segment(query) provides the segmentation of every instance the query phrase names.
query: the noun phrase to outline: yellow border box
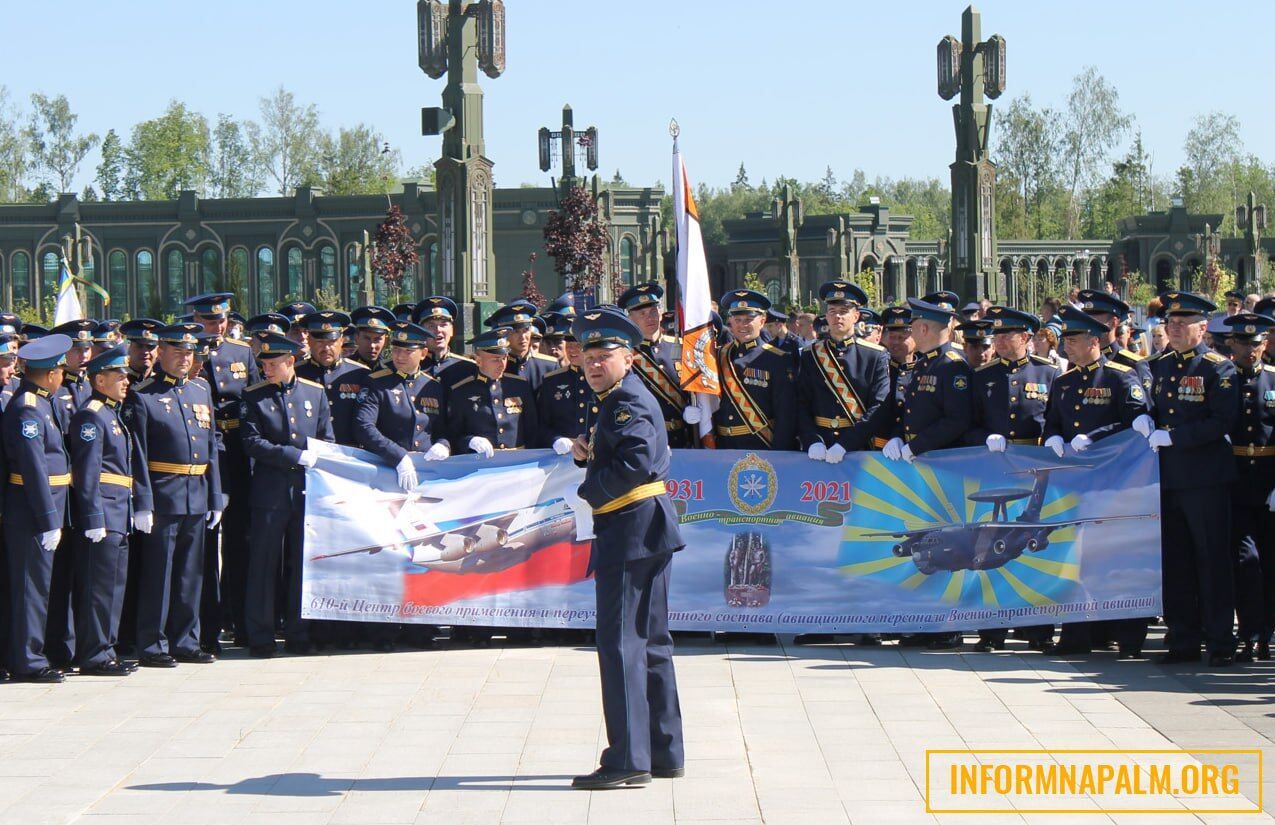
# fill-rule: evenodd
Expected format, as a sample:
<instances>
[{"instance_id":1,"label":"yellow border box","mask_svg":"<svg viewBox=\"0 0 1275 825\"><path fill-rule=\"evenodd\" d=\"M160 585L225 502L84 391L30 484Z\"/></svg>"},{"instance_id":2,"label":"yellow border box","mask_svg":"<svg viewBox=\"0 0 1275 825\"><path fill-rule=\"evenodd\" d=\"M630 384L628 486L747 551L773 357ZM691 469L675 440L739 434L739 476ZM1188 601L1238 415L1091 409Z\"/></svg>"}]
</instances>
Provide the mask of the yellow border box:
<instances>
[{"instance_id":1,"label":"yellow border box","mask_svg":"<svg viewBox=\"0 0 1275 825\"><path fill-rule=\"evenodd\" d=\"M1163 749L926 749L925 754L925 812L931 814L1187 814L1264 814L1264 789L1262 780L1264 775L1263 751L1259 749L1211 749L1193 748ZM990 755L999 754L1022 755L1089 754L1150 755L1154 754L1177 755L1192 754L1257 756L1257 802L1255 809L1121 808L1108 810L1099 808L1083 809L1047 808L1043 809L1015 808L998 809L932 808L930 799L931 755Z\"/></svg>"}]
</instances>

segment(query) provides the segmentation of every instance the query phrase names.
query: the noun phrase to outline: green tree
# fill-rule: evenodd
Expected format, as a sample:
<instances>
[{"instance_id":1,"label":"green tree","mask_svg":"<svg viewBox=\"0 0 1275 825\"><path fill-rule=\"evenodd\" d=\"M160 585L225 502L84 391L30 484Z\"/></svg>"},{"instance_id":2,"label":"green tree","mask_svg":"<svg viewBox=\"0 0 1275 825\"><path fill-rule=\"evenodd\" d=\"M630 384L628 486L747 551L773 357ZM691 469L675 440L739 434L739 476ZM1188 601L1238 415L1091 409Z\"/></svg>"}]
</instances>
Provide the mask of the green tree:
<instances>
[{"instance_id":1,"label":"green tree","mask_svg":"<svg viewBox=\"0 0 1275 825\"><path fill-rule=\"evenodd\" d=\"M101 150L101 161L97 167L95 180L100 190L102 201L115 201L125 194L123 182L127 157L124 147L115 129L110 129L102 141Z\"/></svg>"},{"instance_id":2,"label":"green tree","mask_svg":"<svg viewBox=\"0 0 1275 825\"><path fill-rule=\"evenodd\" d=\"M391 185L396 182L401 164L401 157L397 150L391 150L381 134L365 124L359 124L352 128L341 128L336 135L324 135L320 142L317 170L318 176L328 194L339 195L387 193Z\"/></svg>"},{"instance_id":3,"label":"green tree","mask_svg":"<svg viewBox=\"0 0 1275 825\"><path fill-rule=\"evenodd\" d=\"M245 127L229 115L219 114L212 136L212 153L210 163L209 196L220 198L240 198L253 197L260 191L262 183L259 168L255 162L245 134Z\"/></svg>"},{"instance_id":4,"label":"green tree","mask_svg":"<svg viewBox=\"0 0 1275 825\"><path fill-rule=\"evenodd\" d=\"M206 190L210 171L211 139L207 120L202 114L187 109L184 103L172 100L161 117L141 122L133 127L127 154L125 189L130 198L146 200L175 199L183 189L193 189L203 194Z\"/></svg>"},{"instance_id":5,"label":"green tree","mask_svg":"<svg viewBox=\"0 0 1275 825\"><path fill-rule=\"evenodd\" d=\"M29 133L32 153L37 173L41 176L41 181L58 187L57 192L67 192L82 161L99 142L97 134L79 134L76 130L78 115L73 112L65 95L51 97L37 93L31 95L32 111Z\"/></svg>"},{"instance_id":6,"label":"green tree","mask_svg":"<svg viewBox=\"0 0 1275 825\"><path fill-rule=\"evenodd\" d=\"M735 180L731 185L731 191L742 190L752 190L744 163L741 161Z\"/></svg>"},{"instance_id":7,"label":"green tree","mask_svg":"<svg viewBox=\"0 0 1275 825\"><path fill-rule=\"evenodd\" d=\"M1231 213L1234 205L1239 202L1239 179L1245 159L1243 142L1240 136L1240 123L1234 115L1214 111L1196 117L1184 140L1183 150L1186 160L1177 173L1177 183L1186 208L1191 212L1202 213L1219 212L1223 214L1223 223L1234 232L1234 225Z\"/></svg>"},{"instance_id":8,"label":"green tree","mask_svg":"<svg viewBox=\"0 0 1275 825\"><path fill-rule=\"evenodd\" d=\"M280 195L288 195L297 185L318 179L318 149L322 139L316 107L312 104L299 104L292 93L280 86L271 96L260 99L261 122L248 124L248 137L254 159Z\"/></svg>"},{"instance_id":9,"label":"green tree","mask_svg":"<svg viewBox=\"0 0 1275 825\"><path fill-rule=\"evenodd\" d=\"M8 89L0 84L0 201L15 202L23 200L27 196L26 181L32 165L30 150L31 142L28 127L18 126L23 117L10 99Z\"/></svg>"},{"instance_id":10,"label":"green tree","mask_svg":"<svg viewBox=\"0 0 1275 825\"><path fill-rule=\"evenodd\" d=\"M1011 102L1003 116L998 120L1002 123L994 156L1002 173L1014 182L1022 201L1029 237L1038 239L1058 236L1065 217L1058 212L1060 196L1064 191L1059 177L1060 142L1055 136L1057 116L1051 108L1035 109L1028 94Z\"/></svg>"},{"instance_id":11,"label":"green tree","mask_svg":"<svg viewBox=\"0 0 1275 825\"><path fill-rule=\"evenodd\" d=\"M1067 203L1066 238L1075 238L1079 232L1083 198L1089 188L1095 184L1113 149L1130 127L1132 118L1120 110L1118 91L1090 65L1074 78L1066 109L1066 129L1061 139L1062 151L1061 173L1069 195Z\"/></svg>"}]
</instances>

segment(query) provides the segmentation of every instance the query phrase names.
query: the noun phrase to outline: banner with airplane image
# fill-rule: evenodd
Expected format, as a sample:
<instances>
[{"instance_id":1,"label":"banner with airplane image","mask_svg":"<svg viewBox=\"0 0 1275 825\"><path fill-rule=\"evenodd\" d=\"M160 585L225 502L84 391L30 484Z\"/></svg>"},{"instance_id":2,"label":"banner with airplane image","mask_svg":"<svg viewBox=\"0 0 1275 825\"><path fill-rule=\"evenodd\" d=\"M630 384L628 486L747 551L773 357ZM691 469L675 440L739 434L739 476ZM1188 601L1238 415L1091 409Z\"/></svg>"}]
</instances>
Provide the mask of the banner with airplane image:
<instances>
[{"instance_id":1,"label":"banner with airplane image","mask_svg":"<svg viewBox=\"0 0 1275 825\"><path fill-rule=\"evenodd\" d=\"M802 452L675 451L668 488L679 512L687 548L675 557L670 595L671 622L675 629L795 633L914 632L1031 625L1160 615L1161 596L1158 464L1144 440L1127 432L1101 441L1085 452L1057 457L1045 448L1012 446L1003 455L976 448L939 451L908 463L886 461L879 452L851 453L838 465L810 461ZM587 574L592 532L589 510L574 493L584 471L548 450L507 452L487 460L469 456L416 465L421 483L410 497L399 490L395 472L360 450L319 443L320 461L308 474L303 603L306 618L500 627L592 627L595 589Z\"/></svg>"}]
</instances>

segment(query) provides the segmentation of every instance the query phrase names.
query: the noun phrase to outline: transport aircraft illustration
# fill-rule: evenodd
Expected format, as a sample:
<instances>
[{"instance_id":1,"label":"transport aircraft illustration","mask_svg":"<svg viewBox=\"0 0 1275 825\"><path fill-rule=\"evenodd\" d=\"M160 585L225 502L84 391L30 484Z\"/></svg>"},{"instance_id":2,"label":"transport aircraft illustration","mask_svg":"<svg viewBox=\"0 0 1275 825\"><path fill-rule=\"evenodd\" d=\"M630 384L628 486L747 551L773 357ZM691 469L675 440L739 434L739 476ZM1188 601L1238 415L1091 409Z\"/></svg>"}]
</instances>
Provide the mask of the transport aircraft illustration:
<instances>
[{"instance_id":1,"label":"transport aircraft illustration","mask_svg":"<svg viewBox=\"0 0 1275 825\"><path fill-rule=\"evenodd\" d=\"M896 557L911 557L920 573L928 575L940 571L997 569L1026 552L1039 553L1049 546L1051 533L1066 527L1136 519L1157 518L1155 514L1123 515L1043 521L1040 517L1051 473L1068 470L1083 469L1089 465L1041 466L1009 475L1033 475L1035 484L1030 488L980 489L968 496L969 501L992 504L991 518L987 521L942 522L905 530L864 533L865 536L902 538L891 550ZM1022 513L1011 521L1008 516L1009 503L1028 498Z\"/></svg>"},{"instance_id":2,"label":"transport aircraft illustration","mask_svg":"<svg viewBox=\"0 0 1275 825\"><path fill-rule=\"evenodd\" d=\"M435 522L429 518L429 505L441 503L441 498L387 494L380 499L386 507L385 515L396 524L400 539L380 544L335 551L310 557L314 561L392 550L407 556L411 564L431 570L454 573L488 573L503 570L525 561L538 551L558 543L575 540L575 517L564 498L555 498L529 507L446 521Z\"/></svg>"}]
</instances>

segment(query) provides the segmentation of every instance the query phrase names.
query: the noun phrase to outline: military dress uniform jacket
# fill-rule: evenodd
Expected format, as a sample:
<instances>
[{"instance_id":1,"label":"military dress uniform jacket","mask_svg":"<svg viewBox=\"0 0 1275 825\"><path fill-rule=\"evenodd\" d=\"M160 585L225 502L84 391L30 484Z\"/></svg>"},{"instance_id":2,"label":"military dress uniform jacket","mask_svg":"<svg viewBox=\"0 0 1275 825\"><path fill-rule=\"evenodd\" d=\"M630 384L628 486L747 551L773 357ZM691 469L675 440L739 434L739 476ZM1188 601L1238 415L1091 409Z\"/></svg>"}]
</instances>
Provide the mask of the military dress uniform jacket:
<instances>
[{"instance_id":1,"label":"military dress uniform jacket","mask_svg":"<svg viewBox=\"0 0 1275 825\"><path fill-rule=\"evenodd\" d=\"M93 393L90 381L84 372L77 373L65 371L62 386L59 393L70 396L73 407L71 413L83 406L91 397ZM69 425L69 416L66 421Z\"/></svg>"},{"instance_id":2,"label":"military dress uniform jacket","mask_svg":"<svg viewBox=\"0 0 1275 825\"><path fill-rule=\"evenodd\" d=\"M1275 487L1275 366L1259 362L1254 370L1237 369L1237 379L1240 389L1240 407L1238 417L1231 433L1231 446L1236 468L1236 481L1232 489L1232 501L1239 505L1251 507L1264 507L1268 496Z\"/></svg>"},{"instance_id":3,"label":"military dress uniform jacket","mask_svg":"<svg viewBox=\"0 0 1275 825\"><path fill-rule=\"evenodd\" d=\"M1153 388L1151 401L1159 427L1170 431L1173 445L1160 451L1161 485L1163 489L1178 490L1214 486L1231 482L1236 475L1232 446L1224 438L1232 432L1239 410L1240 398L1237 371L1233 363L1202 344L1182 354L1170 349L1152 362Z\"/></svg>"},{"instance_id":4,"label":"military dress uniform jacket","mask_svg":"<svg viewBox=\"0 0 1275 825\"><path fill-rule=\"evenodd\" d=\"M447 437L445 423L445 389L441 383L422 372L408 375L393 369L385 369L369 374L354 413L354 435L358 444L394 467L408 452L424 452L434 443Z\"/></svg>"},{"instance_id":5,"label":"military dress uniform jacket","mask_svg":"<svg viewBox=\"0 0 1275 825\"><path fill-rule=\"evenodd\" d=\"M910 359L907 363L900 363L891 359L889 363L890 389L886 400L879 409L873 428L872 446L881 449L890 438L903 436L903 424L902 420L905 396L916 362Z\"/></svg>"},{"instance_id":6,"label":"military dress uniform jacket","mask_svg":"<svg viewBox=\"0 0 1275 825\"><path fill-rule=\"evenodd\" d=\"M559 360L531 350L525 357L519 358L512 355L508 355L505 374L516 376L528 382L533 393L539 389L545 377L560 368Z\"/></svg>"},{"instance_id":7,"label":"military dress uniform jacket","mask_svg":"<svg viewBox=\"0 0 1275 825\"><path fill-rule=\"evenodd\" d=\"M654 397L661 410L670 446L674 448L688 448L693 446L697 439L682 417L683 411L688 403L688 394L681 389L679 375L676 365L681 356L679 339L662 334L655 340L645 339L634 353L633 371Z\"/></svg>"},{"instance_id":8,"label":"military dress uniform jacket","mask_svg":"<svg viewBox=\"0 0 1275 825\"><path fill-rule=\"evenodd\" d=\"M1133 368L1101 358L1087 366L1074 366L1055 379L1051 389L1041 441L1058 435L1068 442L1077 435L1083 434L1096 441L1128 428L1138 416L1150 412L1147 396Z\"/></svg>"},{"instance_id":9,"label":"military dress uniform jacket","mask_svg":"<svg viewBox=\"0 0 1275 825\"><path fill-rule=\"evenodd\" d=\"M731 342L724 347L719 356L719 372L722 390L719 407L713 415L716 446L721 449L789 450L795 447L796 423L796 402L794 364L790 354L771 344L755 340L745 343Z\"/></svg>"},{"instance_id":10,"label":"military dress uniform jacket","mask_svg":"<svg viewBox=\"0 0 1275 825\"><path fill-rule=\"evenodd\" d=\"M120 404L111 399L95 394L72 418L66 442L71 456L73 482L71 496L71 522L78 531L104 528L110 532L127 535L131 531L132 501L135 471L145 462L136 440L122 422Z\"/></svg>"},{"instance_id":11,"label":"military dress uniform jacket","mask_svg":"<svg viewBox=\"0 0 1275 825\"><path fill-rule=\"evenodd\" d=\"M884 414L890 390L889 359L883 347L859 338L849 338L839 342L829 339L816 341L802 353L797 378L797 432L803 451L818 442L830 446L840 443L847 452L868 449Z\"/></svg>"},{"instance_id":12,"label":"military dress uniform jacket","mask_svg":"<svg viewBox=\"0 0 1275 825\"><path fill-rule=\"evenodd\" d=\"M1109 361L1132 368L1138 381L1143 385L1149 404L1151 401L1152 380L1150 362L1145 358L1137 353L1127 349L1119 348L1113 343L1103 348L1101 353Z\"/></svg>"},{"instance_id":13,"label":"military dress uniform jacket","mask_svg":"<svg viewBox=\"0 0 1275 825\"><path fill-rule=\"evenodd\" d=\"M475 369L476 365L472 359L449 351L443 358L438 358L428 350L420 365L421 370L435 378L441 380L445 374L460 375L451 369L459 364L466 364Z\"/></svg>"},{"instance_id":14,"label":"military dress uniform jacket","mask_svg":"<svg viewBox=\"0 0 1275 825\"><path fill-rule=\"evenodd\" d=\"M41 533L63 528L66 522L71 469L63 438L62 409L48 391L22 380L16 395L3 415L3 447L8 476L4 499L3 518L5 526Z\"/></svg>"},{"instance_id":15,"label":"military dress uniform jacket","mask_svg":"<svg viewBox=\"0 0 1275 825\"><path fill-rule=\"evenodd\" d=\"M671 455L659 405L641 380L631 370L613 388L598 395L598 412L590 417L589 456L584 480L578 489L579 496L593 508L595 536L589 570L613 569L631 561L674 552L685 545L680 533L677 516L665 488Z\"/></svg>"},{"instance_id":16,"label":"military dress uniform jacket","mask_svg":"<svg viewBox=\"0 0 1275 825\"><path fill-rule=\"evenodd\" d=\"M911 380L904 395L903 436L915 456L933 450L960 445L974 415L970 387L972 373L963 355L950 342L917 357Z\"/></svg>"},{"instance_id":17,"label":"military dress uniform jacket","mask_svg":"<svg viewBox=\"0 0 1275 825\"><path fill-rule=\"evenodd\" d=\"M330 367L326 368L311 360L297 366L296 371L297 377L321 385L326 391L335 443L350 446L358 446L354 428L354 416L360 392L370 373L361 363L341 358Z\"/></svg>"},{"instance_id":18,"label":"military dress uniform jacket","mask_svg":"<svg viewBox=\"0 0 1275 825\"><path fill-rule=\"evenodd\" d=\"M581 369L573 365L549 374L536 395L539 433L538 444L543 447L550 447L554 440L561 437L573 439L585 433L587 418L591 411L596 413L596 401Z\"/></svg>"},{"instance_id":19,"label":"military dress uniform jacket","mask_svg":"<svg viewBox=\"0 0 1275 825\"><path fill-rule=\"evenodd\" d=\"M328 394L323 385L303 378L295 378L289 385L261 382L246 389L242 399L241 428L244 450L253 463L250 500L252 509L288 511L304 507L305 470L297 463L310 438L331 442L334 437Z\"/></svg>"},{"instance_id":20,"label":"military dress uniform jacket","mask_svg":"<svg viewBox=\"0 0 1275 825\"><path fill-rule=\"evenodd\" d=\"M997 358L975 371L973 381L974 423L966 436L966 444L983 445L990 434L1003 435L1010 443L1035 445L1040 443L1051 386L1060 373L1048 359L1030 355L1018 361Z\"/></svg>"},{"instance_id":21,"label":"military dress uniform jacket","mask_svg":"<svg viewBox=\"0 0 1275 825\"><path fill-rule=\"evenodd\" d=\"M256 362L248 344L239 340L226 338L216 349L210 351L209 357L204 367L204 377L210 387L215 407L216 427L226 435L226 444L228 448L239 445L238 432L241 410L239 402L245 389L259 381L260 377Z\"/></svg>"},{"instance_id":22,"label":"military dress uniform jacket","mask_svg":"<svg viewBox=\"0 0 1275 825\"><path fill-rule=\"evenodd\" d=\"M157 370L153 376L130 392L123 409L123 420L138 442L139 448L146 459L146 466L134 469L135 509L169 516L197 515L225 508L219 471L219 435L215 427L213 401L206 383L172 376Z\"/></svg>"},{"instance_id":23,"label":"military dress uniform jacket","mask_svg":"<svg viewBox=\"0 0 1275 825\"><path fill-rule=\"evenodd\" d=\"M20 381L19 376L15 376L0 386L0 413L2 413L7 407L17 391Z\"/></svg>"},{"instance_id":24,"label":"military dress uniform jacket","mask_svg":"<svg viewBox=\"0 0 1275 825\"><path fill-rule=\"evenodd\" d=\"M488 440L495 449L518 449L536 446L541 438L537 412L536 399L529 382L507 373L498 380L493 380L479 372L454 384L448 395L446 429L451 439L453 454L473 453L467 444L472 437L482 437Z\"/></svg>"}]
</instances>

